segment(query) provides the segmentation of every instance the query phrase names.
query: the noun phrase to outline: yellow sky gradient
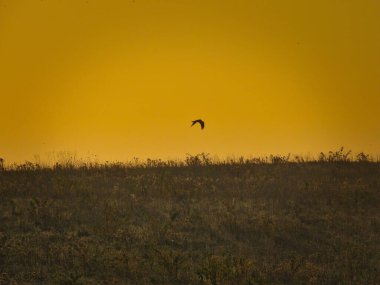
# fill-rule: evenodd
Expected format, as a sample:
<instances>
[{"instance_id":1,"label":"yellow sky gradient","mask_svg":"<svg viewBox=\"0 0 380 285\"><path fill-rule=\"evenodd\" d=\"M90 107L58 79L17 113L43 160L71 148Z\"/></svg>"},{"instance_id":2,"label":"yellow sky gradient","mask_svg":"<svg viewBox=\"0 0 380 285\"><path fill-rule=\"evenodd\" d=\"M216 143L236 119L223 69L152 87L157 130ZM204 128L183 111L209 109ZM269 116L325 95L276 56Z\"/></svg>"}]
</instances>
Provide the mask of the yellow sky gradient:
<instances>
[{"instance_id":1,"label":"yellow sky gradient","mask_svg":"<svg viewBox=\"0 0 380 285\"><path fill-rule=\"evenodd\" d=\"M31 160L36 153L43 156L48 152L66 150L75 152L80 156L95 154L102 160L125 160L134 157L182 158L186 153L206 152L223 157L233 155L264 155L270 153L317 153L321 151L334 150L342 146L357 151L379 154L380 142L380 1L374 0L233 0L86 0L0 0L0 156L9 161ZM202 132L199 128L190 128L191 119L205 119L206 127Z\"/></svg>"}]
</instances>

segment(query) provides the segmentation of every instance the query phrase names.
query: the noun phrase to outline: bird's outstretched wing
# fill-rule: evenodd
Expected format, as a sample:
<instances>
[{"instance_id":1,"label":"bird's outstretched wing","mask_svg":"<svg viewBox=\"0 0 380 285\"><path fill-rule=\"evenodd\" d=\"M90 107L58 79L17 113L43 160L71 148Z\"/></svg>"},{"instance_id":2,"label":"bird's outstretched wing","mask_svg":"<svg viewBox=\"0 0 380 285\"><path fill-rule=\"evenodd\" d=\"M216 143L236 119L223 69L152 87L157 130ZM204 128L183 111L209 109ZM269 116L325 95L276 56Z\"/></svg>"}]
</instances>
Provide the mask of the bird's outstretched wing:
<instances>
[{"instance_id":1,"label":"bird's outstretched wing","mask_svg":"<svg viewBox=\"0 0 380 285\"><path fill-rule=\"evenodd\" d=\"M203 130L205 125L203 120L199 119L192 121L192 125L190 126L196 125L194 124L199 123L201 127L202 131Z\"/></svg>"}]
</instances>

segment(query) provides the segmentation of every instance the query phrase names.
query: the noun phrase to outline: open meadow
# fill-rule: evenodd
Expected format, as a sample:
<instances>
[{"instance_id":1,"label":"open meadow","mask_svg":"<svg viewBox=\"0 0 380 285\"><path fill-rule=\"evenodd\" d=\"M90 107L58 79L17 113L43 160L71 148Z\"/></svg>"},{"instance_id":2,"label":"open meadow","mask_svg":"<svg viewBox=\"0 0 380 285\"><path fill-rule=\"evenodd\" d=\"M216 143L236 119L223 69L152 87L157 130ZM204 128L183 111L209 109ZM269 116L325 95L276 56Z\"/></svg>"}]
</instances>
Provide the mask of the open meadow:
<instances>
[{"instance_id":1,"label":"open meadow","mask_svg":"<svg viewBox=\"0 0 380 285\"><path fill-rule=\"evenodd\" d=\"M212 163L205 155L190 157L182 163L149 160L138 165L116 164L74 165L59 165L49 168L31 164L0 170L0 284L265 284L380 284L380 166L379 162L334 160L327 157L314 161L289 161L285 158L273 157L271 161L241 160Z\"/></svg>"}]
</instances>

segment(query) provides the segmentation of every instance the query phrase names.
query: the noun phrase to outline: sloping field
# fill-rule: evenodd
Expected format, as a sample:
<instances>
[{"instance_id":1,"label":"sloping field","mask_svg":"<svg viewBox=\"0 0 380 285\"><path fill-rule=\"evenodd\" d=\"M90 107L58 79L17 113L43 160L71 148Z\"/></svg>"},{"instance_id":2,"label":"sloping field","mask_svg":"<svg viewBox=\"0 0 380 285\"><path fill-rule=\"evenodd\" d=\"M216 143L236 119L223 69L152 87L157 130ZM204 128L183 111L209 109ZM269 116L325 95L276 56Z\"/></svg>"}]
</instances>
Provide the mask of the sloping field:
<instances>
[{"instance_id":1,"label":"sloping field","mask_svg":"<svg viewBox=\"0 0 380 285\"><path fill-rule=\"evenodd\" d=\"M74 168L57 167L53 169L27 168L0 171L0 284L380 284L380 164L351 162L344 163L311 162L305 163L253 164L227 164L186 167L127 167L120 165Z\"/></svg>"}]
</instances>

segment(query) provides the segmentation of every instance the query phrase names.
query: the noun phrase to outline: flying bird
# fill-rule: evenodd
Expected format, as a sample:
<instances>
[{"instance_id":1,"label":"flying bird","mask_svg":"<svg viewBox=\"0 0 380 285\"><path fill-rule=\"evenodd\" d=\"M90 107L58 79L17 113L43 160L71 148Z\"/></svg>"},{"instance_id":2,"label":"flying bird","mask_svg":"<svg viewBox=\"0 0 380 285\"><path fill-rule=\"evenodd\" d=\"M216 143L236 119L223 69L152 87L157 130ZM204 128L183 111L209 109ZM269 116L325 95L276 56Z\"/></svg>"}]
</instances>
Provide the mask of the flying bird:
<instances>
[{"instance_id":1,"label":"flying bird","mask_svg":"<svg viewBox=\"0 0 380 285\"><path fill-rule=\"evenodd\" d=\"M199 123L201 127L202 131L204 128L205 124L203 120L199 119L192 121L192 125L190 126L196 125L194 124Z\"/></svg>"}]
</instances>

